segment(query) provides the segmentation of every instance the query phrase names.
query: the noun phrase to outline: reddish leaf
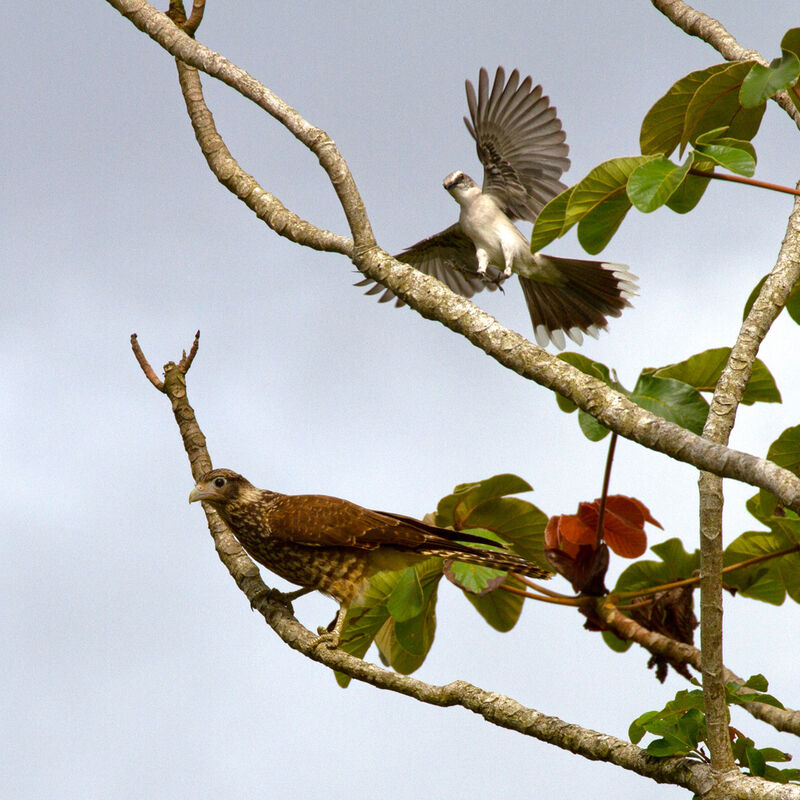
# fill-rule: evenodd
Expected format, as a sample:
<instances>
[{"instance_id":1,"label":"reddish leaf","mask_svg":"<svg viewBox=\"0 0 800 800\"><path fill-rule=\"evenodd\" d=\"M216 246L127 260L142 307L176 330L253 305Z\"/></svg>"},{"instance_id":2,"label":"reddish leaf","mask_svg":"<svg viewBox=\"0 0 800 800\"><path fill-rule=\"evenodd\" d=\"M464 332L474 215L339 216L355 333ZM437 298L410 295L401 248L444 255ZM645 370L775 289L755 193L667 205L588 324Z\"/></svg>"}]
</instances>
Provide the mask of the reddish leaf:
<instances>
[{"instance_id":1,"label":"reddish leaf","mask_svg":"<svg viewBox=\"0 0 800 800\"><path fill-rule=\"evenodd\" d=\"M656 520L651 515L648 508L640 501L636 498L622 495L607 496L606 508L612 511L618 516L623 518L631 524L643 528L643 523L648 522L663 530L663 526Z\"/></svg>"},{"instance_id":2,"label":"reddish leaf","mask_svg":"<svg viewBox=\"0 0 800 800\"><path fill-rule=\"evenodd\" d=\"M584 508L595 504L580 503L578 515L561 515L558 529L559 537L577 545L595 545L596 539L597 513L592 520L584 514Z\"/></svg>"},{"instance_id":3,"label":"reddish leaf","mask_svg":"<svg viewBox=\"0 0 800 800\"><path fill-rule=\"evenodd\" d=\"M604 521L604 539L608 545L617 555L627 558L637 558L643 554L647 548L647 537L643 529L630 526L614 514L607 510Z\"/></svg>"}]
</instances>

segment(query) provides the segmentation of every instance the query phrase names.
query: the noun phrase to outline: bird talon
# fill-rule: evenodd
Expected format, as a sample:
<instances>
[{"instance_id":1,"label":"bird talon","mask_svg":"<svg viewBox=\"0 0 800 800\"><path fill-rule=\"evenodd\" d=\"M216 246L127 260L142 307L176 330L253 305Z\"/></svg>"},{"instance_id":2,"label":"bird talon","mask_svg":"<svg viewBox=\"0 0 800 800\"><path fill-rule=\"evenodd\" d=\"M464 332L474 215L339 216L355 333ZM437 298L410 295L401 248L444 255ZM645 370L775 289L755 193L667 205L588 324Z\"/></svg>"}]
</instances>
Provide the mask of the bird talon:
<instances>
[{"instance_id":1,"label":"bird talon","mask_svg":"<svg viewBox=\"0 0 800 800\"><path fill-rule=\"evenodd\" d=\"M334 631L330 631L325 627L320 626L317 630L318 634L311 642L311 648L314 649L321 645L333 650L338 649L339 645L339 638L338 633Z\"/></svg>"}]
</instances>

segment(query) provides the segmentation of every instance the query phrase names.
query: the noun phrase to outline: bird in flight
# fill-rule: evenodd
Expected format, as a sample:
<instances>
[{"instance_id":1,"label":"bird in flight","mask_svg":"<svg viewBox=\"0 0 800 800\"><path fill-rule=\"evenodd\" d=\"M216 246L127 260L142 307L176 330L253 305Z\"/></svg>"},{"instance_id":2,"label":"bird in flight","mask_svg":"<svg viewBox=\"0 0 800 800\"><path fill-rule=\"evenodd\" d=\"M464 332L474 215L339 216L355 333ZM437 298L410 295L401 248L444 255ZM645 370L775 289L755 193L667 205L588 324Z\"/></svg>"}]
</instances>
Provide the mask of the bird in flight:
<instances>
[{"instance_id":1,"label":"bird in flight","mask_svg":"<svg viewBox=\"0 0 800 800\"><path fill-rule=\"evenodd\" d=\"M333 648L338 647L348 607L359 602L373 574L385 570L400 570L434 556L523 574L538 578L550 578L551 573L520 556L504 550L485 550L475 545L499 546L497 542L472 534L437 527L402 515L370 510L343 499L320 495L286 495L257 488L240 475L230 469L215 469L202 477L190 494L188 502L205 501L216 510L245 550L257 561L279 576L304 588L288 597L295 597L312 590L318 590L338 600L340 608L330 633L321 628L319 640L326 640Z\"/></svg>"},{"instance_id":2,"label":"bird in flight","mask_svg":"<svg viewBox=\"0 0 800 800\"><path fill-rule=\"evenodd\" d=\"M533 222L546 203L567 188L559 178L570 165L563 127L541 86L532 87L531 76L521 82L516 68L506 82L504 68L498 67L491 90L486 69L480 69L477 96L471 81L465 81L470 118L463 117L485 171L482 187L462 171L451 172L442 184L460 206L459 221L445 230L419 241L395 257L442 281L454 291L468 297L485 288L495 290L513 271L520 280L538 345L546 346L550 340L561 350L565 345L565 335L581 345L583 332L594 337L609 324L607 317L618 317L637 291L636 278L624 264L565 258L530 252L529 243L513 223L517 219ZM372 287L365 294L379 294L382 303L397 297L391 291L367 278L355 285ZM396 305L403 306L403 300L396 298Z\"/></svg>"}]
</instances>

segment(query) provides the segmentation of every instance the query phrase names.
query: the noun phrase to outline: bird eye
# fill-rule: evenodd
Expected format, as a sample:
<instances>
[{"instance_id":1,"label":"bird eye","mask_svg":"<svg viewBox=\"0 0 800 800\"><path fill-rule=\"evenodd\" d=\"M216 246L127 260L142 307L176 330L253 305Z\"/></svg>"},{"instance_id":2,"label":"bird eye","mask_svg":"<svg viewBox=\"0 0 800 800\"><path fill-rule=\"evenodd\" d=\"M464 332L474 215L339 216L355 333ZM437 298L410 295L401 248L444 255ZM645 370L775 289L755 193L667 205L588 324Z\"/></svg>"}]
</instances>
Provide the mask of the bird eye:
<instances>
[{"instance_id":1,"label":"bird eye","mask_svg":"<svg viewBox=\"0 0 800 800\"><path fill-rule=\"evenodd\" d=\"M226 480L222 477L217 477L213 482L214 486L218 489L220 489L224 487L226 483Z\"/></svg>"}]
</instances>

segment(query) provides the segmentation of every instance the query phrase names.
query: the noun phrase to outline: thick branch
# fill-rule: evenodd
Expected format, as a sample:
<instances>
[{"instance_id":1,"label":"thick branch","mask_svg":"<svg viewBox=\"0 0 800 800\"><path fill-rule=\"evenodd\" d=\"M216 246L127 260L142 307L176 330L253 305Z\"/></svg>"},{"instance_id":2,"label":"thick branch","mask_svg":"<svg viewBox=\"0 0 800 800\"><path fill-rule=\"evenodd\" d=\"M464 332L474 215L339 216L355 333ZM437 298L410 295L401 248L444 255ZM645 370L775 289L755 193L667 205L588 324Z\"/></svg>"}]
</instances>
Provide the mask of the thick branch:
<instances>
[{"instance_id":1,"label":"thick branch","mask_svg":"<svg viewBox=\"0 0 800 800\"><path fill-rule=\"evenodd\" d=\"M723 583L722 579L723 557L722 517L723 499L722 478L707 472L702 472L699 479L700 501L701 565L701 635L703 658L702 671L709 747L713 766L720 770L732 769L734 765L728 728L723 655L722 651ZM744 322L716 387L703 433L705 439L727 445L737 411L749 379L761 343L783 307L792 288L800 276L800 200L796 200L776 264L763 286Z\"/></svg>"},{"instance_id":2,"label":"thick branch","mask_svg":"<svg viewBox=\"0 0 800 800\"><path fill-rule=\"evenodd\" d=\"M463 681L438 686L382 669L341 651L313 645L316 638L293 617L292 613L261 580L259 571L213 509L204 506L212 536L219 556L254 608L259 611L284 642L307 657L375 687L397 692L435 706L460 706L477 714L493 724L524 734L587 758L611 763L658 782L679 785L699 795L716 790L715 778L708 766L680 758L656 759L631 743L545 715L506 696L487 691ZM185 374L189 365L184 358L180 364L169 363L165 366L163 390L170 400L191 466L193 478L197 480L211 465L204 438L187 395ZM735 780L724 783L725 796L734 800L800 800L800 787L787 787L744 776L737 776ZM136 360L147 362L138 352Z\"/></svg>"},{"instance_id":3,"label":"thick branch","mask_svg":"<svg viewBox=\"0 0 800 800\"><path fill-rule=\"evenodd\" d=\"M651 0L653 6L677 26L690 35L700 38L716 50L728 61L739 61L754 60L765 66L767 62L757 51L745 49L727 29L719 21L700 11L696 10L681 0ZM800 114L795 108L786 91L777 94L773 99L784 109L800 128Z\"/></svg>"},{"instance_id":4,"label":"thick branch","mask_svg":"<svg viewBox=\"0 0 800 800\"><path fill-rule=\"evenodd\" d=\"M493 317L450 290L437 280L395 260L375 246L355 247L353 261L364 274L386 286L422 315L440 322L466 338L508 368L567 397L612 430L644 446L719 475L740 480L773 492L784 506L800 511L800 481L791 473L770 462L711 443L642 409L601 382L548 354L518 334L502 327ZM307 123L300 115L245 72L182 33L163 15L141 0L108 0L155 40L183 61L218 77L267 110L317 153L320 139L328 143L322 149L328 160L321 160L336 184L335 176L347 174L343 185L355 187L346 165L325 134ZM357 193L355 207L349 202L350 192L339 192L343 203L350 211L351 228L357 229L361 206ZM361 229L361 242L371 241L370 237Z\"/></svg>"}]
</instances>

